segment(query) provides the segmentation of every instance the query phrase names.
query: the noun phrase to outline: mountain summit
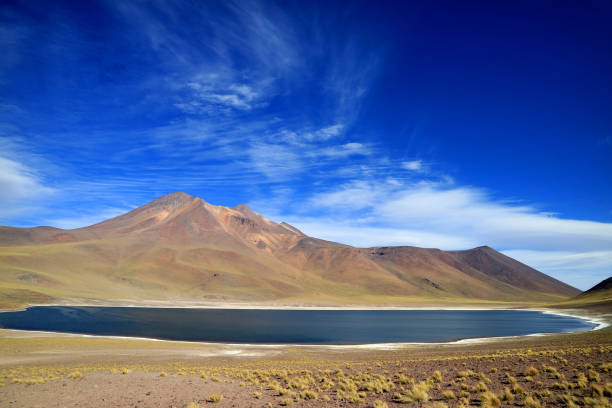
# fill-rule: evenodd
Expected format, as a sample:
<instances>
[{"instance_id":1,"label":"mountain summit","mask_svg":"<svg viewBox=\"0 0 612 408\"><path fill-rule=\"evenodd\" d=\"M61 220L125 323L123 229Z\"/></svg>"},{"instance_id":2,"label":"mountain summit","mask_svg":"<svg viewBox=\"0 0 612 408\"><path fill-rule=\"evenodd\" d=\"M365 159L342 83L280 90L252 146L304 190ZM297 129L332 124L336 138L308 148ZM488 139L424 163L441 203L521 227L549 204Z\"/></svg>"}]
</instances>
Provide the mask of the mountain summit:
<instances>
[{"instance_id":1,"label":"mountain summit","mask_svg":"<svg viewBox=\"0 0 612 408\"><path fill-rule=\"evenodd\" d=\"M413 247L388 247L358 248L310 237L287 223L276 223L255 212L244 204L234 207L216 206L183 192L177 192L162 197L122 215L88 227L66 230L50 227L22 228L0 227L0 304L29 303L66 298L95 299L182 299L196 301L270 301L296 303L355 304L411 304L422 301L442 303L468 301L547 301L560 300L579 294L578 290L533 269L488 247L480 247L463 251L445 251Z\"/></svg>"}]
</instances>

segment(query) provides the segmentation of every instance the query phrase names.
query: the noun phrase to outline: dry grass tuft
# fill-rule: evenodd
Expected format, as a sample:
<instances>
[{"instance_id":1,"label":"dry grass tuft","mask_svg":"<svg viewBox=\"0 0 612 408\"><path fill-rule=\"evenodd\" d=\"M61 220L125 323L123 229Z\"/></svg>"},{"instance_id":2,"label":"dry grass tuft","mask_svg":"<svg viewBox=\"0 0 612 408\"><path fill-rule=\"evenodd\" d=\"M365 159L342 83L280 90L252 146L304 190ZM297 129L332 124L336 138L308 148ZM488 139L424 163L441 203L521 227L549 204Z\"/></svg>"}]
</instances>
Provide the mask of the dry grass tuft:
<instances>
[{"instance_id":1,"label":"dry grass tuft","mask_svg":"<svg viewBox=\"0 0 612 408\"><path fill-rule=\"evenodd\" d=\"M542 408L542 406L539 400L536 398L532 396L528 396L524 399L523 403L525 407L530 408Z\"/></svg>"},{"instance_id":2,"label":"dry grass tuft","mask_svg":"<svg viewBox=\"0 0 612 408\"><path fill-rule=\"evenodd\" d=\"M604 395L604 389L603 387L596 384L591 384L591 396L596 397L603 397Z\"/></svg>"},{"instance_id":3,"label":"dry grass tuft","mask_svg":"<svg viewBox=\"0 0 612 408\"><path fill-rule=\"evenodd\" d=\"M338 389L336 396L339 401L345 401L351 403L359 403L363 402L366 396L366 392L358 392L354 390L344 390Z\"/></svg>"},{"instance_id":4,"label":"dry grass tuft","mask_svg":"<svg viewBox=\"0 0 612 408\"><path fill-rule=\"evenodd\" d=\"M476 392L484 392L488 391L488 389L487 385L483 382L481 380L475 387L474 385L473 391Z\"/></svg>"},{"instance_id":5,"label":"dry grass tuft","mask_svg":"<svg viewBox=\"0 0 612 408\"><path fill-rule=\"evenodd\" d=\"M584 406L590 408L610 408L610 404L607 398L602 397L598 398L593 398L588 397L584 398Z\"/></svg>"},{"instance_id":6,"label":"dry grass tuft","mask_svg":"<svg viewBox=\"0 0 612 408\"><path fill-rule=\"evenodd\" d=\"M578 399L570 394L565 393L567 394L561 394L556 396L556 401L563 404L568 408L578 408Z\"/></svg>"},{"instance_id":7,"label":"dry grass tuft","mask_svg":"<svg viewBox=\"0 0 612 408\"><path fill-rule=\"evenodd\" d=\"M314 400L318 398L318 393L314 391L310 390L305 390L299 393L300 397L300 398L306 400Z\"/></svg>"},{"instance_id":8,"label":"dry grass tuft","mask_svg":"<svg viewBox=\"0 0 612 408\"><path fill-rule=\"evenodd\" d=\"M215 394L210 394L208 398L208 401L214 403L218 403L222 401L224 397L223 396L222 394L217 395Z\"/></svg>"},{"instance_id":9,"label":"dry grass tuft","mask_svg":"<svg viewBox=\"0 0 612 408\"><path fill-rule=\"evenodd\" d=\"M579 372L576 376L576 383L578 388L586 388L588 384L588 380L586 376L581 372Z\"/></svg>"},{"instance_id":10,"label":"dry grass tuft","mask_svg":"<svg viewBox=\"0 0 612 408\"><path fill-rule=\"evenodd\" d=\"M401 393L396 393L393 397L394 401L402 403L407 403L416 402L420 403L424 402L429 401L430 397L428 393L432 387L432 383L428 381L421 381L421 382L414 384L410 390L407 390Z\"/></svg>"},{"instance_id":11,"label":"dry grass tuft","mask_svg":"<svg viewBox=\"0 0 612 408\"><path fill-rule=\"evenodd\" d=\"M388 405L384 402L380 400L375 400L373 404L373 408L388 408Z\"/></svg>"},{"instance_id":12,"label":"dry grass tuft","mask_svg":"<svg viewBox=\"0 0 612 408\"><path fill-rule=\"evenodd\" d=\"M79 379L83 378L83 374L82 373L78 371L75 371L68 374L67 378L70 379Z\"/></svg>"},{"instance_id":13,"label":"dry grass tuft","mask_svg":"<svg viewBox=\"0 0 612 408\"><path fill-rule=\"evenodd\" d=\"M501 402L497 395L489 391L485 391L487 392L482 393L480 397L480 406L483 407L490 408L499 407L501 404Z\"/></svg>"},{"instance_id":14,"label":"dry grass tuft","mask_svg":"<svg viewBox=\"0 0 612 408\"><path fill-rule=\"evenodd\" d=\"M501 401L506 401L510 402L514 400L515 397L513 393L507 388L506 387L502 393L500 393L499 397Z\"/></svg>"},{"instance_id":15,"label":"dry grass tuft","mask_svg":"<svg viewBox=\"0 0 612 408\"><path fill-rule=\"evenodd\" d=\"M605 384L604 391L604 396L608 397L612 397L612 382L609 382Z\"/></svg>"},{"instance_id":16,"label":"dry grass tuft","mask_svg":"<svg viewBox=\"0 0 612 408\"><path fill-rule=\"evenodd\" d=\"M591 368L588 372L587 376L588 380L594 382L598 382L600 381L600 377L599 373L592 369Z\"/></svg>"},{"instance_id":17,"label":"dry grass tuft","mask_svg":"<svg viewBox=\"0 0 612 408\"><path fill-rule=\"evenodd\" d=\"M442 393L442 397L447 400L454 400L457 398L453 391L451 390L447 390L449 391L445 391Z\"/></svg>"}]
</instances>

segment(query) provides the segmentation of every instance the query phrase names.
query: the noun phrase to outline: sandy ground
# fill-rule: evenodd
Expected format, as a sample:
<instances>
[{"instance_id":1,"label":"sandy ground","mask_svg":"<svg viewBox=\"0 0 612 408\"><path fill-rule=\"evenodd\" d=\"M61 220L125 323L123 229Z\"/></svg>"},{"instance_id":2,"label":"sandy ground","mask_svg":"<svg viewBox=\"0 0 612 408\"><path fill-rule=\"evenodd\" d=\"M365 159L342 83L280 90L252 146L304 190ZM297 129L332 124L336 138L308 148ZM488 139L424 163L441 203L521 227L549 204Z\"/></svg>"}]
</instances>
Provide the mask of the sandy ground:
<instances>
[{"instance_id":1,"label":"sandy ground","mask_svg":"<svg viewBox=\"0 0 612 408\"><path fill-rule=\"evenodd\" d=\"M529 394L551 392L555 395L566 393L552 387L558 380L552 374L543 372L542 363L554 366L558 373L571 382L575 382L576 368L587 373L591 363L600 380L569 392L581 400L592 394L592 384L604 384L612 380L612 374L599 368L603 362L610 361L611 348L604 352L575 352L539 355L534 349L531 354L492 358L473 354L476 350L455 349L449 351L427 350L427 358L420 358L415 351L405 354L363 354L347 356L350 362L337 360L340 356L334 355L328 363L321 365L320 355L312 360L273 360L266 363L255 360L246 362L239 360L209 362L213 364L205 369L207 373L228 370L228 375L219 374L216 382L190 373L189 364L180 365L184 370L161 378L158 371L135 370L127 374L98 371L87 373L80 379L63 379L35 385L9 384L0 390L0 404L4 407L183 407L193 401L201 405L216 405L222 407L248 407L279 406L286 398L263 384L246 383L241 387L239 373L259 368L269 370L273 367L294 368L297 373L288 377L299 377L304 369L316 372L324 367L343 370L345 377L355 376L367 372L377 375L389 370L419 380L424 379L439 370L443 380L433 383L441 387L430 391L431 401L444 401L450 406L459 405L457 400L445 401L442 392L451 390L458 396L466 384L470 405L479 405L482 393L473 391L482 381L488 389L498 394L511 387L506 374L510 372L524 392ZM345 406L358 405L337 400L337 390L318 391L317 400L297 400L291 405L308 407L315 406ZM361 406L372 406L374 400L384 401L390 406L394 405L392 391L379 394L368 392ZM528 381L521 375L531 367L539 369L534 381ZM471 370L476 375L451 385L461 371ZM563 406L552 397L539 396L539 400L549 406ZM223 395L223 400L216 404L208 401L210 394ZM502 404L516 406L525 405L516 396L514 401ZM393 385L397 392L402 385L398 383ZM255 398L255 392L261 392L261 398ZM328 396L331 401L324 401L322 396ZM336 382L337 376L329 375Z\"/></svg>"}]
</instances>

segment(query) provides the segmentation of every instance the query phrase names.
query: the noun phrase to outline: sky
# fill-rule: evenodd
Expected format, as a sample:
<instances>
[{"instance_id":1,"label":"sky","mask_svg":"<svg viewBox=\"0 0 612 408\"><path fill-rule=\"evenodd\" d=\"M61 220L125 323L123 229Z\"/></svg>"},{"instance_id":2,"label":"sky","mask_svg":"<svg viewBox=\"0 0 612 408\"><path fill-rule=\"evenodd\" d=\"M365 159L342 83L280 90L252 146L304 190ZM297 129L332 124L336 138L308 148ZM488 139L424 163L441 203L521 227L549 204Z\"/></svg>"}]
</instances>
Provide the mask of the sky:
<instances>
[{"instance_id":1,"label":"sky","mask_svg":"<svg viewBox=\"0 0 612 408\"><path fill-rule=\"evenodd\" d=\"M583 290L612 275L612 5L609 1L409 1L120 1L4 1L0 10L0 225L82 227L113 217L170 192L184 191L217 205L233 206L244 203L272 220L288 222L310 235L357 246L400 245L458 249L487 245Z\"/></svg>"}]
</instances>

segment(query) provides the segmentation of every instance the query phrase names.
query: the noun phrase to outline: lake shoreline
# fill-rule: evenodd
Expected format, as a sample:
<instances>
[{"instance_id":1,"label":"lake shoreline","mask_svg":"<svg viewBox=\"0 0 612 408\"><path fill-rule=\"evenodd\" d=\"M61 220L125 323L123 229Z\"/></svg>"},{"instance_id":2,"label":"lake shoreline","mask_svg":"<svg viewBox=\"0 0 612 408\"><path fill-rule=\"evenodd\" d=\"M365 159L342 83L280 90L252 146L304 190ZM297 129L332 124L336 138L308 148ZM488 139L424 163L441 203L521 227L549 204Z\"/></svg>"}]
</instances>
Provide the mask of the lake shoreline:
<instances>
[{"instance_id":1,"label":"lake shoreline","mask_svg":"<svg viewBox=\"0 0 612 408\"><path fill-rule=\"evenodd\" d=\"M529 337L539 337L563 334L591 332L609 327L612 322L610 314L581 310L565 310L561 311L549 308L532 308L448 307L400 307L378 306L370 307L331 306L321 307L291 306L277 307L257 305L253 307L224 307L220 305L214 307L192 306L179 306L169 307L158 305L154 306L131 304L132 305L100 304L41 304L29 306L21 310L36 306L79 307L118 307L174 309L246 310L306 310L319 311L330 310L353 311L373 311L394 310L403 311L426 310L433 311L437 310L478 311L492 310L531 311L567 317L578 318L596 326L591 329L578 331L556 332L536 332L528 334L501 336L475 337L463 337L447 341L417 342L383 342L346 344L265 343L179 340L132 336L86 334L69 332L41 330L1 329L15 334L11 337L21 337L28 338L43 335L47 337L55 336L60 337L102 338L122 340L133 340L155 342L165 342L221 346L230 347L249 347L258 348L274 347L283 348L288 347L322 349L361 349L368 350L384 349L388 350L416 346L440 346L458 344L477 344L497 342L513 339ZM16 312L17 310L0 312Z\"/></svg>"}]
</instances>

